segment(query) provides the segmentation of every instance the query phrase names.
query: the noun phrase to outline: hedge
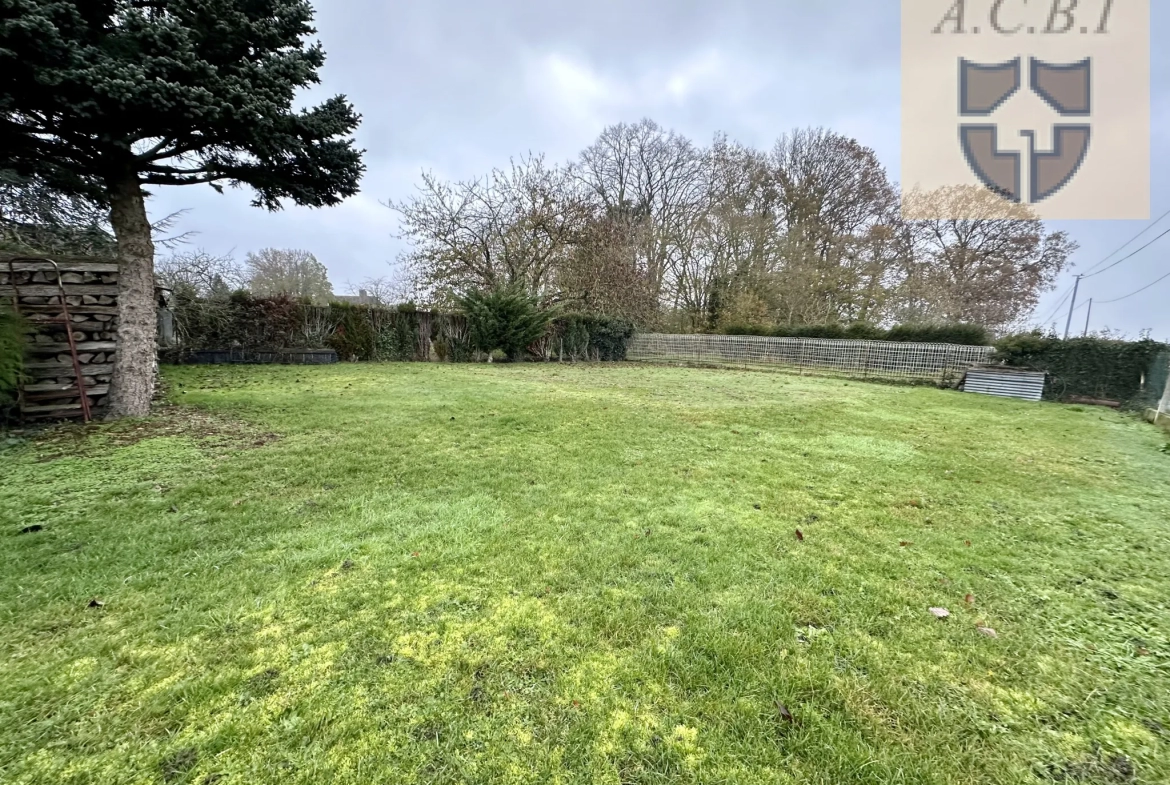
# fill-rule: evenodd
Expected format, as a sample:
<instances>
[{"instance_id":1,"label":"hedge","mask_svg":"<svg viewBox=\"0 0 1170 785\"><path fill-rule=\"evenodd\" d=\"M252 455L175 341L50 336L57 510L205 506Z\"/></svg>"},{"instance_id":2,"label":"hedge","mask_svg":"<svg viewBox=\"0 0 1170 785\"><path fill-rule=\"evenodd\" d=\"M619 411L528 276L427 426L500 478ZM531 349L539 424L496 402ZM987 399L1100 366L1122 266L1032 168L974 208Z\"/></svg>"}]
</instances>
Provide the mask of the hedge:
<instances>
[{"instance_id":1,"label":"hedge","mask_svg":"<svg viewBox=\"0 0 1170 785\"><path fill-rule=\"evenodd\" d=\"M995 360L1011 366L1048 372L1045 396L1048 400L1065 401L1075 398L1087 398L1119 402L1128 408L1149 406L1157 403L1163 392L1170 363L1170 345L1152 340L1124 341L1092 337L1064 339L1033 333L1005 337L996 344Z\"/></svg>"},{"instance_id":2,"label":"hedge","mask_svg":"<svg viewBox=\"0 0 1170 785\"><path fill-rule=\"evenodd\" d=\"M987 346L990 342L990 336L984 328L969 324L931 325L899 325L888 330L865 323L856 323L846 326L837 324L805 326L757 327L730 327L725 332L729 335L753 335L775 337L838 339L882 340L909 343L933 343L978 346Z\"/></svg>"},{"instance_id":3,"label":"hedge","mask_svg":"<svg viewBox=\"0 0 1170 785\"><path fill-rule=\"evenodd\" d=\"M602 361L624 361L627 356L628 343L635 330L631 322L619 318L595 315L571 315L557 319L558 326L568 334L587 336L585 343L590 357Z\"/></svg>"},{"instance_id":4,"label":"hedge","mask_svg":"<svg viewBox=\"0 0 1170 785\"><path fill-rule=\"evenodd\" d=\"M435 355L442 361L467 362L477 359L466 318L461 315L418 311L412 304L391 308L336 303L329 306L315 306L282 297L260 298L240 291L225 299L177 298L172 303L179 346L163 350L163 361L182 361L189 351L237 348L272 351L287 349L334 349L343 361L402 360L430 359L420 356L420 330L428 325ZM553 319L544 337L528 349L530 355L540 359L623 361L635 327L627 320L595 315L564 315Z\"/></svg>"}]
</instances>

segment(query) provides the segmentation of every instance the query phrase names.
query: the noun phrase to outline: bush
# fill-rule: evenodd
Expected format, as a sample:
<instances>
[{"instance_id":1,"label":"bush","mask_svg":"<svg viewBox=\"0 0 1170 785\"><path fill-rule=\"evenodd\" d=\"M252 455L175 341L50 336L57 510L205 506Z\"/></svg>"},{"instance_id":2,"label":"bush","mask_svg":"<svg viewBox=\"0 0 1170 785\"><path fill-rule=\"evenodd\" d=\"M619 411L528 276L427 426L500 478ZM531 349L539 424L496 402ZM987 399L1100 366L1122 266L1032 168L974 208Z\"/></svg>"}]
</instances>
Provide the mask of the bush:
<instances>
[{"instance_id":1,"label":"bush","mask_svg":"<svg viewBox=\"0 0 1170 785\"><path fill-rule=\"evenodd\" d=\"M887 339L888 331L874 325L862 322L858 322L845 327L845 338L857 340L883 340Z\"/></svg>"},{"instance_id":2,"label":"bush","mask_svg":"<svg viewBox=\"0 0 1170 785\"><path fill-rule=\"evenodd\" d=\"M342 361L367 361L375 359L377 352L378 337L375 333L368 308L345 303L335 303L330 305L330 313L336 324L335 330L328 341L329 346L335 350Z\"/></svg>"},{"instance_id":3,"label":"bush","mask_svg":"<svg viewBox=\"0 0 1170 785\"><path fill-rule=\"evenodd\" d=\"M844 328L840 325L832 324L818 326L814 325L785 328L785 337L805 338L814 339L831 339L840 340L846 337Z\"/></svg>"},{"instance_id":4,"label":"bush","mask_svg":"<svg viewBox=\"0 0 1170 785\"><path fill-rule=\"evenodd\" d=\"M1068 400L1074 396L1115 401L1131 407L1151 405L1161 397L1165 380L1165 367L1170 364L1170 345L1150 340L1124 341L1095 337L1063 339L1034 332L1007 337L996 343L995 358L1006 365L1044 371L1049 374L1045 395L1050 400Z\"/></svg>"},{"instance_id":5,"label":"bush","mask_svg":"<svg viewBox=\"0 0 1170 785\"><path fill-rule=\"evenodd\" d=\"M628 343L635 331L632 323L621 318L602 316L584 316L579 318L588 335L588 345L590 353L600 361L612 362L625 361L627 353Z\"/></svg>"},{"instance_id":6,"label":"bush","mask_svg":"<svg viewBox=\"0 0 1170 785\"><path fill-rule=\"evenodd\" d=\"M383 321L377 337L376 352L378 359L401 362L414 361L418 354L418 327L414 312L405 312L401 310L390 319ZM441 358L445 357L445 346Z\"/></svg>"},{"instance_id":7,"label":"bush","mask_svg":"<svg viewBox=\"0 0 1170 785\"><path fill-rule=\"evenodd\" d=\"M955 324L927 325L901 325L891 328L887 335L887 340L899 342L918 343L934 343L977 346L988 346L991 342L987 330L980 326L972 324Z\"/></svg>"},{"instance_id":8,"label":"bush","mask_svg":"<svg viewBox=\"0 0 1170 785\"><path fill-rule=\"evenodd\" d=\"M773 328L749 325L733 325L728 327L723 331L725 335L738 336L773 336L774 330Z\"/></svg>"},{"instance_id":9,"label":"bush","mask_svg":"<svg viewBox=\"0 0 1170 785\"><path fill-rule=\"evenodd\" d=\"M19 315L6 306L0 306L0 406L7 406L15 400L17 388L23 378L24 358L26 347L27 325Z\"/></svg>"},{"instance_id":10,"label":"bush","mask_svg":"<svg viewBox=\"0 0 1170 785\"><path fill-rule=\"evenodd\" d=\"M563 334L560 350L563 360L565 355L572 361L588 358L590 349L590 338L588 329L582 317L572 316L566 319L561 326Z\"/></svg>"},{"instance_id":11,"label":"bush","mask_svg":"<svg viewBox=\"0 0 1170 785\"><path fill-rule=\"evenodd\" d=\"M552 311L541 308L535 297L517 287L501 287L493 290L469 292L458 299L458 304L467 318L471 344L474 348L488 354L500 349L510 360L521 360L526 348L541 338L547 331L554 315Z\"/></svg>"},{"instance_id":12,"label":"bush","mask_svg":"<svg viewBox=\"0 0 1170 785\"><path fill-rule=\"evenodd\" d=\"M469 362L473 359L474 351L470 339L470 332L465 318L457 315L447 314L434 314L431 324L432 336L436 353L440 361L448 361L456 363Z\"/></svg>"}]
</instances>

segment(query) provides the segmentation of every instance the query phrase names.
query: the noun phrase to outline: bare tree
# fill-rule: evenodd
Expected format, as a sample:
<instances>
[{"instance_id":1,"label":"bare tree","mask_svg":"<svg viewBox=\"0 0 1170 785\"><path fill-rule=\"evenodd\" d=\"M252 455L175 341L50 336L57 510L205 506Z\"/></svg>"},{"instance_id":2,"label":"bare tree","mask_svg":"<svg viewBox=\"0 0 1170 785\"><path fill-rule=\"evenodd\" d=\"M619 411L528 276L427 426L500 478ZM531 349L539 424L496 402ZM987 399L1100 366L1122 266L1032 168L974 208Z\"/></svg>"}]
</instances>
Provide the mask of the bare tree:
<instances>
[{"instance_id":1,"label":"bare tree","mask_svg":"<svg viewBox=\"0 0 1170 785\"><path fill-rule=\"evenodd\" d=\"M329 281L327 268L312 254L305 250L268 248L255 253L249 253L245 260L248 287L258 296L272 296L283 294L298 299L307 299L316 304L327 304L333 296L332 286Z\"/></svg>"},{"instance_id":2,"label":"bare tree","mask_svg":"<svg viewBox=\"0 0 1170 785\"><path fill-rule=\"evenodd\" d=\"M636 124L619 124L605 129L597 141L583 152L573 171L595 211L609 214L628 213L644 218L646 222L637 250L655 296L667 303L674 303L679 298L675 286L681 251L693 236L706 204L703 154L691 141L676 133L666 131L648 118Z\"/></svg>"},{"instance_id":3,"label":"bare tree","mask_svg":"<svg viewBox=\"0 0 1170 785\"><path fill-rule=\"evenodd\" d=\"M347 290L350 295L358 295L364 293L372 304L385 307L410 301L414 296L410 281L400 276L379 276L377 277L368 277L355 284L351 282L346 283Z\"/></svg>"},{"instance_id":4,"label":"bare tree","mask_svg":"<svg viewBox=\"0 0 1170 785\"><path fill-rule=\"evenodd\" d=\"M433 302L451 302L455 294L466 289L519 285L538 295L547 297L554 267L566 257L584 215L565 169L547 167L541 156L513 161L508 170L496 169L487 178L453 183L445 183L425 172L420 194L412 199L389 206L401 215L401 238L410 240L415 246L404 260L426 299Z\"/></svg>"},{"instance_id":5,"label":"bare tree","mask_svg":"<svg viewBox=\"0 0 1170 785\"><path fill-rule=\"evenodd\" d=\"M880 324L898 319L979 321L993 327L1021 317L1062 268L1074 246L1063 233L1047 233L1033 215L1014 221L995 220L973 195L950 191L930 196L951 209L963 198L976 213L966 221L905 221L899 209L899 195L873 150L846 136L822 129L803 129L784 135L767 154L718 136L706 149L649 121L611 126L568 167L547 167L539 157L522 160L481 180L448 184L427 173L419 196L393 207L402 216L402 236L415 246L405 260L415 288L429 303L451 302L451 294L466 288L521 284L547 301L563 301L579 309L625 316L644 326L692 330L717 329L739 323L819 324L864 321Z\"/></svg>"},{"instance_id":6,"label":"bare tree","mask_svg":"<svg viewBox=\"0 0 1170 785\"><path fill-rule=\"evenodd\" d=\"M243 288L246 284L247 277L243 269L230 254L221 256L202 249L174 253L169 257L158 261L156 265L156 276L163 285L175 291L183 290L196 297L206 297Z\"/></svg>"},{"instance_id":7,"label":"bare tree","mask_svg":"<svg viewBox=\"0 0 1170 785\"><path fill-rule=\"evenodd\" d=\"M648 325L654 322L658 311L658 302L643 258L639 251L645 242L646 220L626 210L602 210L585 219L568 254L556 269L553 281L559 299L579 311L624 317L637 324Z\"/></svg>"},{"instance_id":8,"label":"bare tree","mask_svg":"<svg viewBox=\"0 0 1170 785\"><path fill-rule=\"evenodd\" d=\"M977 323L992 329L1008 327L1026 318L1035 308L1041 294L1050 290L1078 246L1063 232L1048 232L1031 207L1006 202L1003 198L980 186L952 186L927 193L911 192L905 197L915 215L929 214L928 207L939 217L912 222L916 254L909 264L903 295L903 316L934 320Z\"/></svg>"},{"instance_id":9,"label":"bare tree","mask_svg":"<svg viewBox=\"0 0 1170 785\"><path fill-rule=\"evenodd\" d=\"M774 146L770 159L779 201L776 230L785 240L783 268L784 288L791 293L787 309L791 321L844 321L873 316L874 288L886 275L885 265L889 260L880 245L897 222L897 194L875 152L853 139L824 129L801 129L785 135Z\"/></svg>"}]
</instances>

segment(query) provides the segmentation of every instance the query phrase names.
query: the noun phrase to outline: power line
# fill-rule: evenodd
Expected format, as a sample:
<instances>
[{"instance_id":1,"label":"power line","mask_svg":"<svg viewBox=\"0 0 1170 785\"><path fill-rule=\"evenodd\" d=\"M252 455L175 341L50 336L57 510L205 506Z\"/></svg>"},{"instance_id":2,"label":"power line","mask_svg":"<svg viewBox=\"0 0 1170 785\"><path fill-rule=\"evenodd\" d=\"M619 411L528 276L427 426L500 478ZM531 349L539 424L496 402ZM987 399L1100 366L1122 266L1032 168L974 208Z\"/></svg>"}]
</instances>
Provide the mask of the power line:
<instances>
[{"instance_id":1,"label":"power line","mask_svg":"<svg viewBox=\"0 0 1170 785\"><path fill-rule=\"evenodd\" d=\"M1042 320L1041 320L1040 324L1044 324L1054 318L1071 295L1072 289L1070 288L1065 294L1058 304L1054 308L1049 316Z\"/></svg>"},{"instance_id":2,"label":"power line","mask_svg":"<svg viewBox=\"0 0 1170 785\"><path fill-rule=\"evenodd\" d=\"M1170 277L1170 273L1168 273L1147 285L1127 295L1113 300L1103 301L1098 301L1098 304L1109 304L1122 301L1141 293L1153 287L1153 286Z\"/></svg>"},{"instance_id":3,"label":"power line","mask_svg":"<svg viewBox=\"0 0 1170 785\"><path fill-rule=\"evenodd\" d=\"M1145 245L1110 265L1094 273L1088 274L1084 274L1084 277L1093 277L1108 271L1131 258L1152 245L1160 239L1170 233L1170 228Z\"/></svg>"},{"instance_id":4,"label":"power line","mask_svg":"<svg viewBox=\"0 0 1170 785\"><path fill-rule=\"evenodd\" d=\"M1091 275L1095 269L1123 250L1159 223L1168 216L1170 216L1170 209L1156 219L1132 238L1112 253L1107 256L1092 267L1084 274L1087 276Z\"/></svg>"}]
</instances>

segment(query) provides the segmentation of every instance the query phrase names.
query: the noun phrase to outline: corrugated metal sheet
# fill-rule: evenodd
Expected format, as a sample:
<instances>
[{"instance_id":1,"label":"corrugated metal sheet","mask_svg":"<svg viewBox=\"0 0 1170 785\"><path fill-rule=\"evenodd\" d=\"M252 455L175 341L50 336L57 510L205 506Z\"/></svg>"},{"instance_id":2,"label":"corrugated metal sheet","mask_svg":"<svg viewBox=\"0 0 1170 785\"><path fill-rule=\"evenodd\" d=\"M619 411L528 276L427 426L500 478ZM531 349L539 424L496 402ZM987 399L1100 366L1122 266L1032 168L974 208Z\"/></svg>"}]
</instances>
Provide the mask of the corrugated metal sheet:
<instances>
[{"instance_id":1,"label":"corrugated metal sheet","mask_svg":"<svg viewBox=\"0 0 1170 785\"><path fill-rule=\"evenodd\" d=\"M1040 401L1043 394L1046 377L1044 372L1023 371L1004 368L973 368L967 371L962 391L1004 397L1016 398L1033 401Z\"/></svg>"}]
</instances>

